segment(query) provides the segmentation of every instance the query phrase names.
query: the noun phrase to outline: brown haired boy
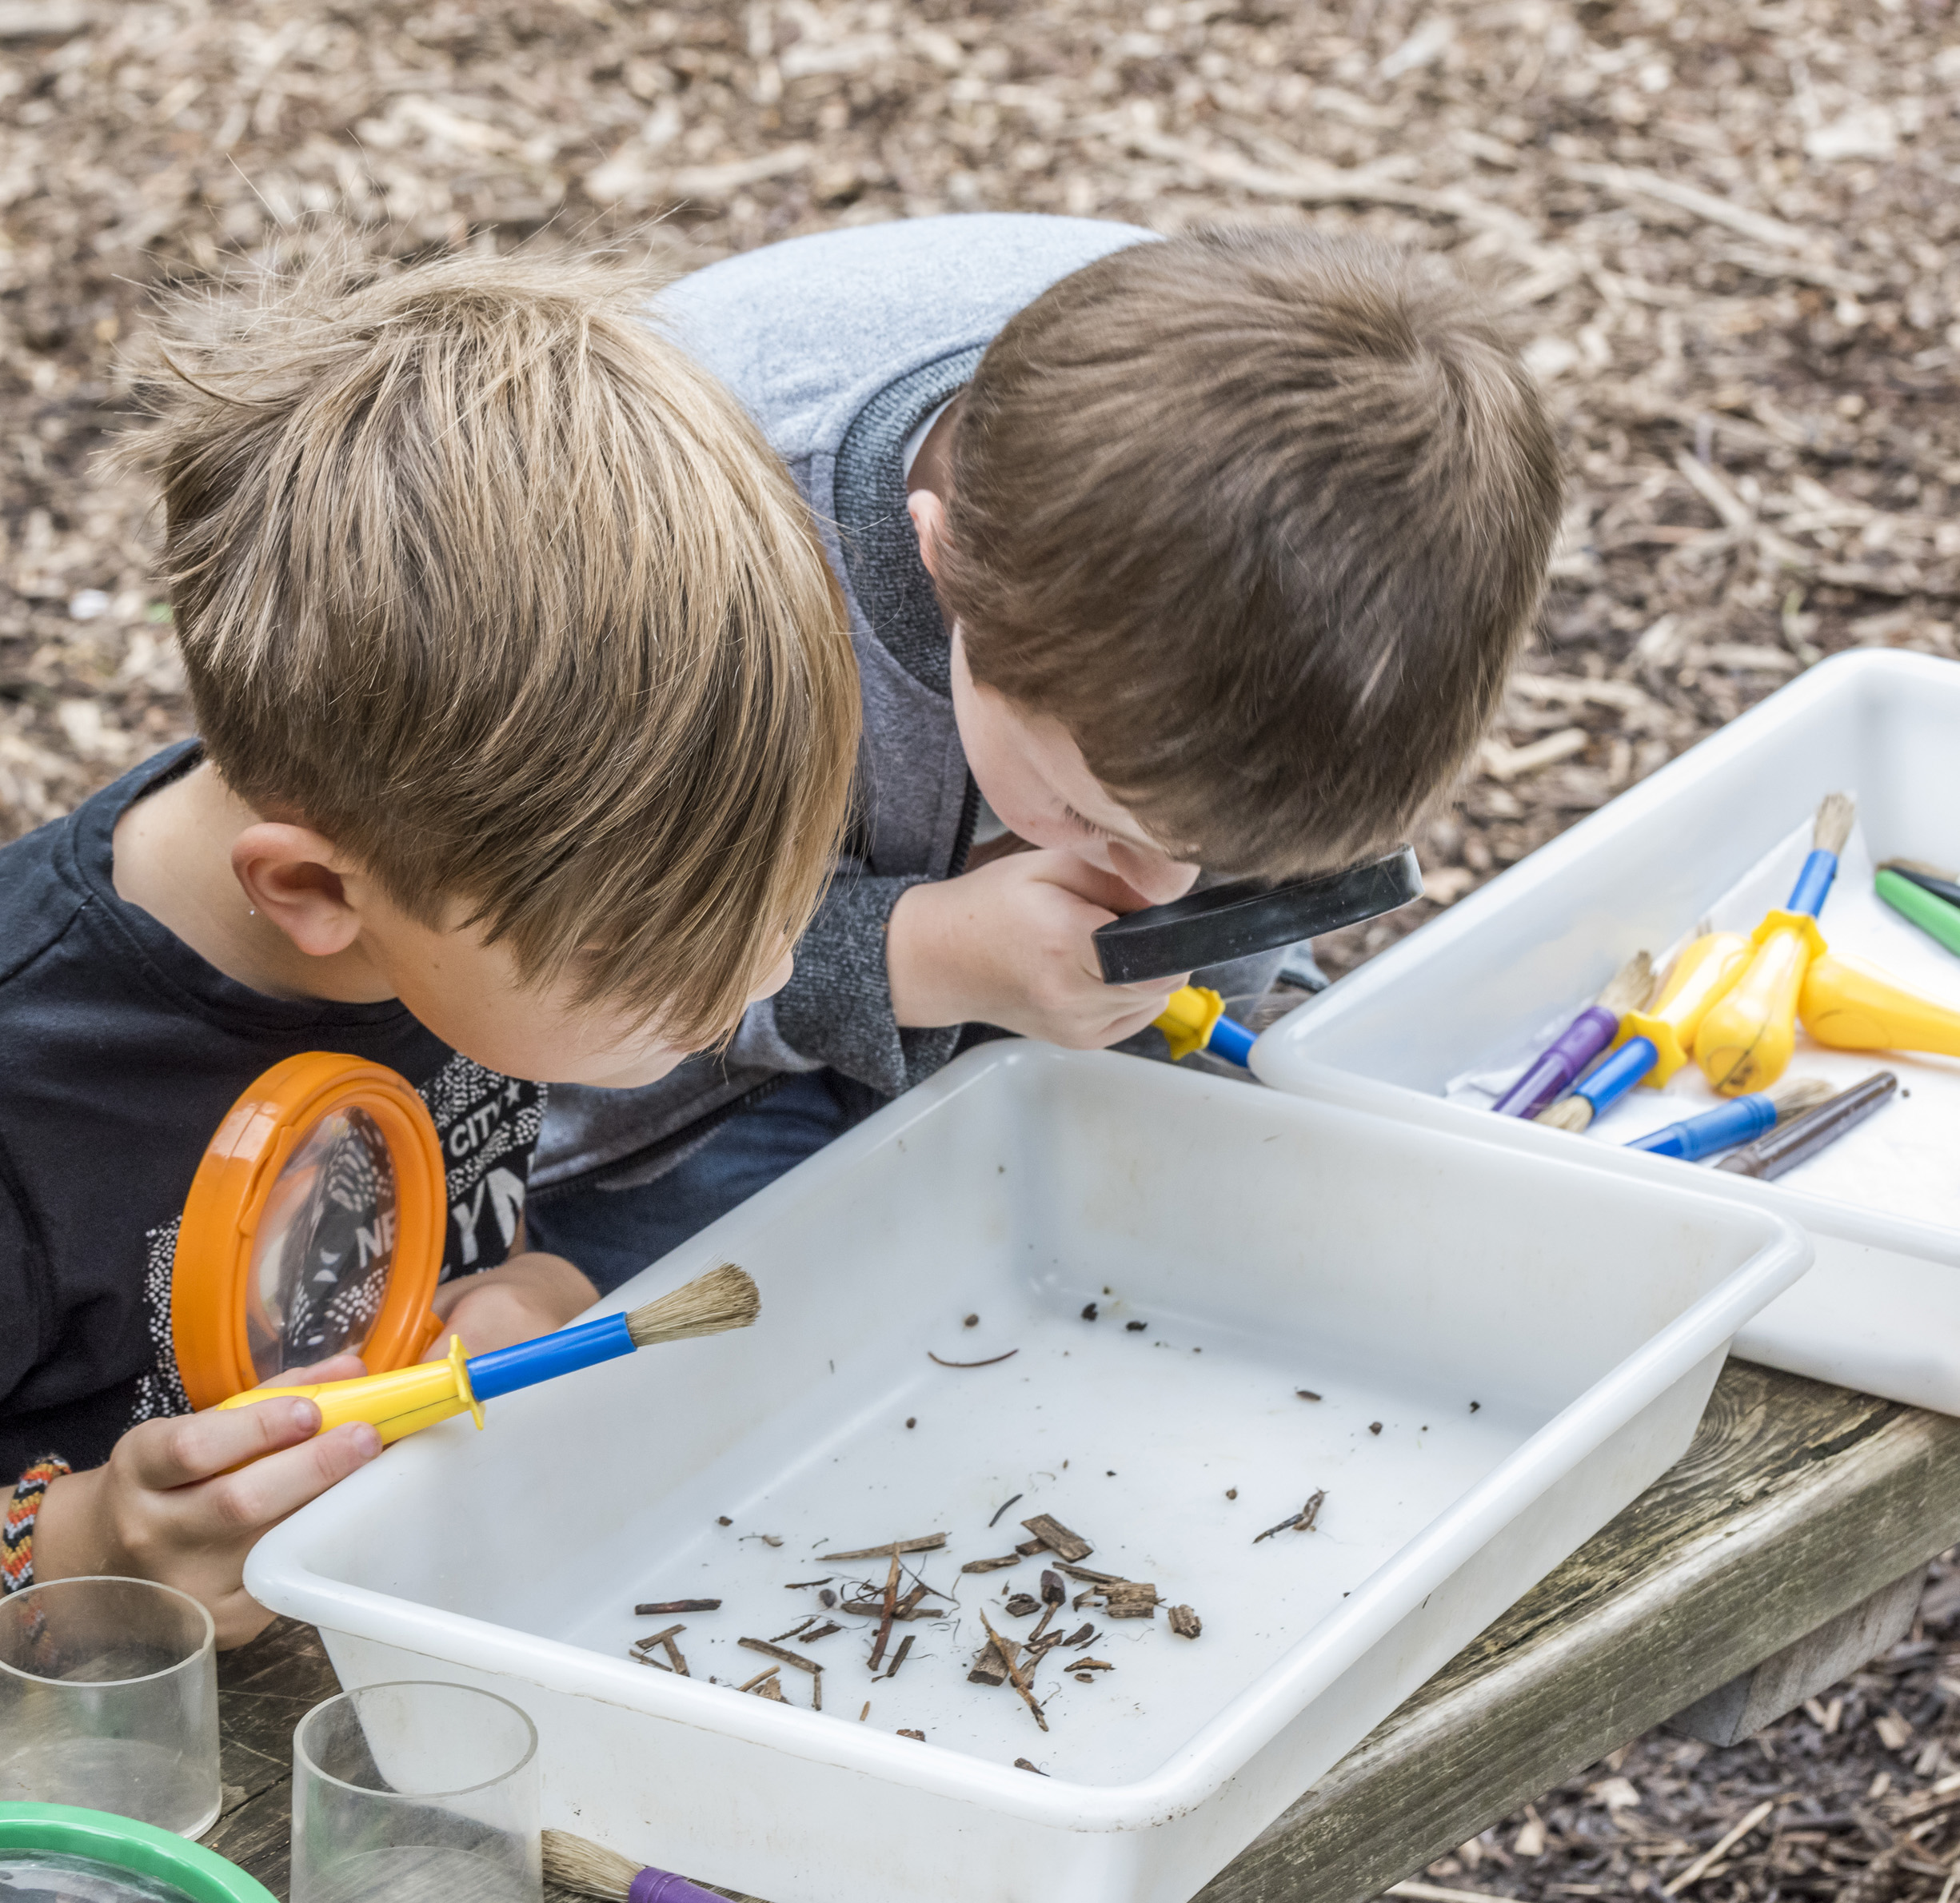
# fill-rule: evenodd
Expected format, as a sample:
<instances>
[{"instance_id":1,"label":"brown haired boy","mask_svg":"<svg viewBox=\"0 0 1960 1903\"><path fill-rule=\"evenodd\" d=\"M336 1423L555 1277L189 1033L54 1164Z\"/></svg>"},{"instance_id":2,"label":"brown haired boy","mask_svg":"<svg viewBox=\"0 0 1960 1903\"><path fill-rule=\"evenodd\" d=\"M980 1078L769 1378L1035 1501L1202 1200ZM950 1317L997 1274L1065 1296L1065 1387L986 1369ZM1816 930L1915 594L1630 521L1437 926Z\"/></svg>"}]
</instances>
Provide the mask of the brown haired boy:
<instances>
[{"instance_id":1,"label":"brown haired boy","mask_svg":"<svg viewBox=\"0 0 1960 1903\"><path fill-rule=\"evenodd\" d=\"M1201 233L1160 242L1120 224L980 215L886 225L788 241L712 266L664 295L661 319L745 401L812 503L848 599L864 692L866 811L784 991L748 1013L727 1071L690 1063L652 1091L608 1100L574 1091L555 1099L539 1158L537 1224L601 1279L629 1272L841 1128L863 1103L929 1075L978 1022L1076 1047L1108 1046L1149 1023L1173 984L1104 986L1089 935L1115 913L1176 896L1205 872L1275 879L1334 868L1396 841L1473 749L1535 612L1559 510L1555 448L1531 380L1467 293L1441 266L1377 246L1275 229ZM980 800L1031 852L968 858ZM1224 991L1263 990L1278 955L1258 974L1224 974Z\"/></svg>"},{"instance_id":2,"label":"brown haired boy","mask_svg":"<svg viewBox=\"0 0 1960 1903\"><path fill-rule=\"evenodd\" d=\"M788 974L789 944L816 903L843 819L859 727L855 672L836 594L803 504L749 420L714 381L639 321L645 280L614 267L466 259L389 275L327 263L173 344L142 453L161 479L175 618L202 739L162 753L59 821L0 852L0 1043L8 1051L0 1151L0 1474L14 1477L0 1586L88 1572L147 1575L182 1586L210 1605L229 1644L264 1620L239 1583L244 1554L261 1530L379 1450L365 1425L320 1434L313 1404L297 1399L189 1416L171 1350L170 1275L179 1214L202 1153L234 1099L273 1063L318 1048L391 1065L424 1096L443 1142L449 1219L440 1311L473 1351L522 1339L567 1322L595 1293L571 1262L525 1250L521 1210L548 1080L641 1085L719 1037ZM293 1379L361 1372L345 1356Z\"/></svg>"}]
</instances>

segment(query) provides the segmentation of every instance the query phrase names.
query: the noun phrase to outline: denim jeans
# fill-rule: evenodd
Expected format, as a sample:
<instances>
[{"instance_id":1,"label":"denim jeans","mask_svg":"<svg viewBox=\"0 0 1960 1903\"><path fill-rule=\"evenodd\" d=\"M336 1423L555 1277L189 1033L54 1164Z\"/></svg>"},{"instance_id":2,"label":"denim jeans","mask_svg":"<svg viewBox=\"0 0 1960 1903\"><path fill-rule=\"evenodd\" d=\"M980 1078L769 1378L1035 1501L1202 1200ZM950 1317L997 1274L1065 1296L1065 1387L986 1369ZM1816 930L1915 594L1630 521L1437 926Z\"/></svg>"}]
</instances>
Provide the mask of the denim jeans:
<instances>
[{"instance_id":1,"label":"denim jeans","mask_svg":"<svg viewBox=\"0 0 1960 1903\"><path fill-rule=\"evenodd\" d=\"M673 1169L649 1183L617 1190L583 1184L541 1192L527 1207L526 1231L531 1246L565 1257L578 1267L604 1295L847 1131L884 1100L875 1093L832 1071L793 1075L754 1106L733 1116Z\"/></svg>"}]
</instances>

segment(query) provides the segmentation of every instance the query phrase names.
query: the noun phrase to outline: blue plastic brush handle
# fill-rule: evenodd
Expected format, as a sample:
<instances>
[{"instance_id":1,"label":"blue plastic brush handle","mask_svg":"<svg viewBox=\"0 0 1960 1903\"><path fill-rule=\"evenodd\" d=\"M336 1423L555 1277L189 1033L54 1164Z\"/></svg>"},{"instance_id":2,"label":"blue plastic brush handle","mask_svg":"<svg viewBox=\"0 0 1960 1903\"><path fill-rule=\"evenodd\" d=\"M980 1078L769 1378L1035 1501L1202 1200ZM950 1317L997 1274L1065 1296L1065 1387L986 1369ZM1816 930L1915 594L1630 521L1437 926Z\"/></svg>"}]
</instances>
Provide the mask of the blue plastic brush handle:
<instances>
[{"instance_id":1,"label":"blue plastic brush handle","mask_svg":"<svg viewBox=\"0 0 1960 1903\"><path fill-rule=\"evenodd\" d=\"M465 1364L475 1397L482 1401L636 1351L625 1315L614 1315L557 1331L514 1346L470 1358Z\"/></svg>"},{"instance_id":2,"label":"blue plastic brush handle","mask_svg":"<svg viewBox=\"0 0 1960 1903\"><path fill-rule=\"evenodd\" d=\"M1774 1127L1778 1115L1773 1099L1766 1093L1752 1093L1730 1100L1711 1111L1653 1131L1627 1144L1627 1147L1692 1161L1750 1141Z\"/></svg>"},{"instance_id":3,"label":"blue plastic brush handle","mask_svg":"<svg viewBox=\"0 0 1960 1903\"><path fill-rule=\"evenodd\" d=\"M1828 895L1838 869L1838 860L1835 853L1814 849L1808 856L1793 888L1786 911L1818 916Z\"/></svg>"},{"instance_id":4,"label":"blue plastic brush handle","mask_svg":"<svg viewBox=\"0 0 1960 1903\"><path fill-rule=\"evenodd\" d=\"M1596 1118L1631 1090L1654 1067L1658 1060L1657 1047L1646 1037L1634 1037L1615 1051L1589 1075L1574 1086L1575 1093L1591 1102Z\"/></svg>"},{"instance_id":5,"label":"blue plastic brush handle","mask_svg":"<svg viewBox=\"0 0 1960 1903\"><path fill-rule=\"evenodd\" d=\"M1242 1067L1247 1066L1255 1036L1247 1027L1227 1016L1220 1016L1212 1029L1206 1047L1212 1054Z\"/></svg>"}]
</instances>

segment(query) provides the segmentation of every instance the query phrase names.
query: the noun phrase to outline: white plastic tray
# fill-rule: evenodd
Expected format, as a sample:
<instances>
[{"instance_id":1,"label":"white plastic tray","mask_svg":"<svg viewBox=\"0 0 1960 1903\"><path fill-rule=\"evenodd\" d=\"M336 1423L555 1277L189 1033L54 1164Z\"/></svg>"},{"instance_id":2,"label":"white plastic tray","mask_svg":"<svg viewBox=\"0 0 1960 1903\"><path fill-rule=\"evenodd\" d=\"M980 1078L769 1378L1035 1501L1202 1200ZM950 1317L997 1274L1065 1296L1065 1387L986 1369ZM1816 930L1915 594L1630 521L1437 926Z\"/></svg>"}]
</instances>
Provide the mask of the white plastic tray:
<instances>
[{"instance_id":1,"label":"white plastic tray","mask_svg":"<svg viewBox=\"0 0 1960 1903\"><path fill-rule=\"evenodd\" d=\"M1800 1051L1794 1069L1840 1081L1890 1067L1914 1095L1790 1176L1765 1184L1530 1127L1440 1099L1452 1079L1522 1054L1552 1020L1584 1003L1633 948L1675 944L1707 913L1731 926L1754 904L1782 904L1802 849L1798 831L1826 792L1855 792L1859 828L1821 923L1833 946L1870 957L1927 991L1960 999L1960 963L1886 911L1869 892L1873 858L1960 859L1960 664L1916 655L1867 650L1828 660L1278 1023L1255 1047L1253 1070L1277 1088L1479 1138L1519 1155L1566 1159L1638 1182L1687 1179L1741 1205L1783 1211L1805 1225L1817 1244L1816 1271L1738 1333L1735 1351L1751 1359L1948 1413L1960 1414L1960 1229L1942 1217L1960 1204L1960 1180L1947 1140L1960 1107L1960 1063L1938 1058ZM1601 1132L1622 1139L1711 1102L1697 1077L1685 1073L1665 1094L1638 1091Z\"/></svg>"},{"instance_id":2,"label":"white plastic tray","mask_svg":"<svg viewBox=\"0 0 1960 1903\"><path fill-rule=\"evenodd\" d=\"M665 1867L785 1903L1182 1902L1456 1650L1679 1456L1736 1327L1801 1274L1809 1251L1794 1226L1671 1182L1625 1181L1111 1054L1071 1055L1016 1043L972 1052L625 1287L613 1305L631 1307L725 1256L751 1269L764 1293L761 1323L746 1333L657 1350L493 1403L486 1433L450 1422L396 1449L260 1542L247 1585L265 1604L319 1626L344 1683L431 1674L500 1690L540 1726L546 1820ZM1152 1583L1204 1620L1197 1641L1084 1609L1115 1670L1081 1686L1052 1658L1036 1681L1053 1729L1044 1736L1011 1690L968 1684L983 1604L1005 1630L1004 1593L1037 1588L1040 1564L962 1576L964 1561L1007 1551L1043 1511L1096 1542L1090 1567ZM777 1636L815 1604L800 1582L834 1574L883 1581L878 1562L827 1568L812 1556L944 1530L952 1537L919 1571L960 1601L953 1617L922 1625L900 1677L871 1682L864 1621L809 1649L827 1664L820 1716L726 1690L767 1665L734 1641ZM697 1596L725 1603L685 1621L689 1681L629 1662L636 1601ZM1253 1538L1325 1488L1318 1531ZM784 1670L789 1698L807 1706L807 1679Z\"/></svg>"}]
</instances>

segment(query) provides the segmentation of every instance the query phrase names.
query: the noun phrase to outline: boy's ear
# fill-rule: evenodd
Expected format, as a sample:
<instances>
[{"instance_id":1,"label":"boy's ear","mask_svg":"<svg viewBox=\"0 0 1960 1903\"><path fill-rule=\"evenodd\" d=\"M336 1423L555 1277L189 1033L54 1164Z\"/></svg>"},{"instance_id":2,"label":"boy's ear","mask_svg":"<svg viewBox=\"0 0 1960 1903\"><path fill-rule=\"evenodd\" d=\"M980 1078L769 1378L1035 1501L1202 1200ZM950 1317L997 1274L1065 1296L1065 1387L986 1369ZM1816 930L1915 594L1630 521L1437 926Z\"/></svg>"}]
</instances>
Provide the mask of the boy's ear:
<instances>
[{"instance_id":1,"label":"boy's ear","mask_svg":"<svg viewBox=\"0 0 1960 1903\"><path fill-rule=\"evenodd\" d=\"M351 902L338 864L340 856L329 841L303 826L261 820L245 828L234 841L230 854L233 872L250 906L278 927L300 951L313 956L331 956L348 948L359 935L362 923L357 907Z\"/></svg>"},{"instance_id":2,"label":"boy's ear","mask_svg":"<svg viewBox=\"0 0 1960 1903\"><path fill-rule=\"evenodd\" d=\"M945 513L944 502L939 495L929 489L913 489L907 497L908 509L915 529L924 565L936 584L940 580L938 558L939 543L944 532Z\"/></svg>"}]
</instances>

